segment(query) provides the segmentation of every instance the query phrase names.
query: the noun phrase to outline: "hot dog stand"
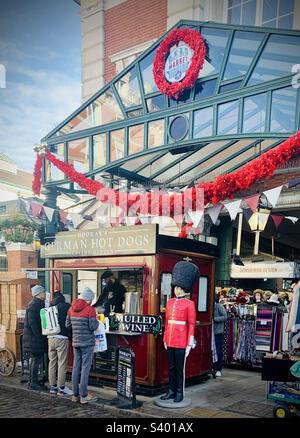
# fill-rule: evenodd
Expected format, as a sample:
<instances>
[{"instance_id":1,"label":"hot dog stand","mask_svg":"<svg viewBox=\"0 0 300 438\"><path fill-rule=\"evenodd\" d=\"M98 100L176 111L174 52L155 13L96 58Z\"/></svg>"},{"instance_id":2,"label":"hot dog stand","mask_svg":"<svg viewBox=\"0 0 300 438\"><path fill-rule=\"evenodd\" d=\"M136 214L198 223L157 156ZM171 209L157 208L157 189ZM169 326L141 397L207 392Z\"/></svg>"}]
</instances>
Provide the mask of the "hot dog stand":
<instances>
[{"instance_id":1,"label":"hot dog stand","mask_svg":"<svg viewBox=\"0 0 300 438\"><path fill-rule=\"evenodd\" d=\"M50 260L50 277L51 293L58 287L64 293L66 300L70 301L77 297L84 286L90 286L98 298L102 289L101 276L105 270L109 269L127 289L123 312L128 321L137 325L149 322L148 316L162 316L162 329L164 325L164 315L166 303L171 296L171 272L176 262L185 259L190 260L199 267L200 276L190 298L195 301L197 316L195 335L197 344L190 354L186 367L186 380L197 379L211 371L211 324L214 298L214 275L217 246L207 243L163 235L159 235L157 225L140 225L134 226L63 232L56 234L54 241L46 243L41 250L41 256ZM168 382L167 357L161 335L132 331L126 329L110 330L106 333L108 348L105 353L96 353L90 375L92 381L116 382L117 352L118 347L129 347L134 350L136 361L136 381L138 390L153 393ZM72 364L72 353L68 364Z\"/></svg>"}]
</instances>

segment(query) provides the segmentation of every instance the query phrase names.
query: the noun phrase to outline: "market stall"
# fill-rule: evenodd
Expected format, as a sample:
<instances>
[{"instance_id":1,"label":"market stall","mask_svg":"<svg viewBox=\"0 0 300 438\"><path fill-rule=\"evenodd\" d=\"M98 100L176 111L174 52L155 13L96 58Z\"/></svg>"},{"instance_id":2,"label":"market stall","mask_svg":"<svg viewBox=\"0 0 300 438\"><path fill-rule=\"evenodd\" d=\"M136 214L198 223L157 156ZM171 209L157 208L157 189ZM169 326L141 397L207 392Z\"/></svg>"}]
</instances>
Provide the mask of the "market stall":
<instances>
[{"instance_id":1,"label":"market stall","mask_svg":"<svg viewBox=\"0 0 300 438\"><path fill-rule=\"evenodd\" d=\"M199 267L200 276L190 298L195 302L197 313L195 336L197 344L189 356L186 367L186 376L187 380L198 379L211 371L210 349L211 345L211 325L214 297L214 275L216 252L216 247L211 244L173 237L158 234L157 225L141 225L137 226L66 232L58 233L54 241L42 247L41 256L51 260L51 285L52 291L59 287L69 301L75 299L84 287L88 286L96 292L96 302L102 291L102 276L105 271L110 270L126 290L122 311L113 315L116 326L111 326L106 333L108 348L106 352L95 354L90 377L95 381L116 382L118 347L130 347L135 352L136 381L139 389L152 393L168 382L167 354L164 348L157 317L162 317L162 331L164 327L165 304L172 294L171 283L171 273L175 263L183 259L191 260ZM68 365L72 364L72 356Z\"/></svg>"}]
</instances>

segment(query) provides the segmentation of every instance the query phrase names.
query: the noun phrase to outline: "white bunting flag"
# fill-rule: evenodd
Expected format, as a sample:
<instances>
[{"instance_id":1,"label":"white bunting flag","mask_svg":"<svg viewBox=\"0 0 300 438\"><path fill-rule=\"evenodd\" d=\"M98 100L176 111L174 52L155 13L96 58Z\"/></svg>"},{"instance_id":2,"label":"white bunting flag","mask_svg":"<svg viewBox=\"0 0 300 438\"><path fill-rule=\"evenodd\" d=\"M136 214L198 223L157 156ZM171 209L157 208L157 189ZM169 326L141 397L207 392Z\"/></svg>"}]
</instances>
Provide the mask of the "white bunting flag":
<instances>
[{"instance_id":1,"label":"white bunting flag","mask_svg":"<svg viewBox=\"0 0 300 438\"><path fill-rule=\"evenodd\" d=\"M224 205L224 206L227 210L230 216L232 221L234 221L238 213L242 211L240 208L241 202L241 200L237 200L222 205Z\"/></svg>"},{"instance_id":2,"label":"white bunting flag","mask_svg":"<svg viewBox=\"0 0 300 438\"><path fill-rule=\"evenodd\" d=\"M214 225L215 225L221 211L223 207L223 205L221 204L215 205L217 206L207 208L205 211L210 217Z\"/></svg>"},{"instance_id":3,"label":"white bunting flag","mask_svg":"<svg viewBox=\"0 0 300 438\"><path fill-rule=\"evenodd\" d=\"M280 186L263 192L263 193L267 198L272 207L275 207L277 203L283 187L283 185Z\"/></svg>"},{"instance_id":4,"label":"white bunting flag","mask_svg":"<svg viewBox=\"0 0 300 438\"><path fill-rule=\"evenodd\" d=\"M44 206L43 209L45 214L49 221L49 222L53 222L52 221L55 209Z\"/></svg>"},{"instance_id":5,"label":"white bunting flag","mask_svg":"<svg viewBox=\"0 0 300 438\"><path fill-rule=\"evenodd\" d=\"M199 210L195 211L189 210L188 213L193 223L193 227L196 228L198 227L204 214L204 210Z\"/></svg>"},{"instance_id":6,"label":"white bunting flag","mask_svg":"<svg viewBox=\"0 0 300 438\"><path fill-rule=\"evenodd\" d=\"M69 212L68 219L72 221L73 225L74 228L76 229L83 220L83 218L80 214L74 213L70 213Z\"/></svg>"},{"instance_id":7,"label":"white bunting flag","mask_svg":"<svg viewBox=\"0 0 300 438\"><path fill-rule=\"evenodd\" d=\"M296 217L294 217L286 216L285 218L292 221L294 224L300 219Z\"/></svg>"}]
</instances>

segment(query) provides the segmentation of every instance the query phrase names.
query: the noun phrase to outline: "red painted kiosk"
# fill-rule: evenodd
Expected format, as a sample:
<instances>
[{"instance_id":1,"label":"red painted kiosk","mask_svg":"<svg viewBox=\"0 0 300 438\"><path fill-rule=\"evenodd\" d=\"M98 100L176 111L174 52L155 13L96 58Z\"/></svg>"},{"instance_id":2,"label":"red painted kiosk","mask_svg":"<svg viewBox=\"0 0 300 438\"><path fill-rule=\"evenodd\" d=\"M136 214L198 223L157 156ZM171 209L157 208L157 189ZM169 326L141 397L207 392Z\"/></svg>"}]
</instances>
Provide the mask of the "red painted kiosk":
<instances>
[{"instance_id":1,"label":"red painted kiosk","mask_svg":"<svg viewBox=\"0 0 300 438\"><path fill-rule=\"evenodd\" d=\"M96 292L96 299L100 295L102 288L101 276L105 270L110 269L127 290L124 308L124 313L138 315L162 315L162 325L164 330L164 318L166 303L171 296L171 273L175 264L179 261L188 258L199 267L200 277L193 289L191 298L196 304L196 320L195 337L197 344L188 357L186 367L186 380L197 379L211 371L211 324L214 299L214 274L217 248L212 244L158 234L157 225L139 225L135 226L65 232L58 233L52 243L48 243L42 247L41 256L50 259L51 283L52 291L59 287L69 302L77 297L84 286L89 286ZM103 381L112 382L116 381L117 357L117 350L119 346L132 348L135 353L136 383L139 392L154 393L168 382L168 369L167 354L164 348L162 335L158 335L115 330L107 332L108 350L104 353L96 353L90 376L93 381ZM70 355L70 366L72 359Z\"/></svg>"}]
</instances>

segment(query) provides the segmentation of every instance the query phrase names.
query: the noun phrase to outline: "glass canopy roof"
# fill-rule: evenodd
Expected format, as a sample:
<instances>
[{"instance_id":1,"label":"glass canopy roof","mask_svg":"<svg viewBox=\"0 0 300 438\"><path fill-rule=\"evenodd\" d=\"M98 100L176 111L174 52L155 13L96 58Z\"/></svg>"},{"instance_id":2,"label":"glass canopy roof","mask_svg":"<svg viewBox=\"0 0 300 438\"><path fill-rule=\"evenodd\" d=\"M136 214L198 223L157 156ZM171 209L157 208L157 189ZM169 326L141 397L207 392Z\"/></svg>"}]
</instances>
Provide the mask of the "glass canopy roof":
<instances>
[{"instance_id":1,"label":"glass canopy roof","mask_svg":"<svg viewBox=\"0 0 300 438\"><path fill-rule=\"evenodd\" d=\"M159 92L155 84L152 71L154 57L158 46L166 35L162 37L69 117L42 139L59 158L68 162L77 170L97 179L110 178L111 183L123 178L135 185L144 184L168 186L185 186L192 182L215 179L216 175L233 171L265 151L274 147L299 129L300 87L292 86L293 66L300 63L300 32L266 28L250 27L203 22L181 21L174 27L198 29L204 39L207 47L206 59L195 86L183 94L179 101L169 99ZM47 186L68 182L59 171L47 163L44 168L44 181Z\"/></svg>"}]
</instances>

